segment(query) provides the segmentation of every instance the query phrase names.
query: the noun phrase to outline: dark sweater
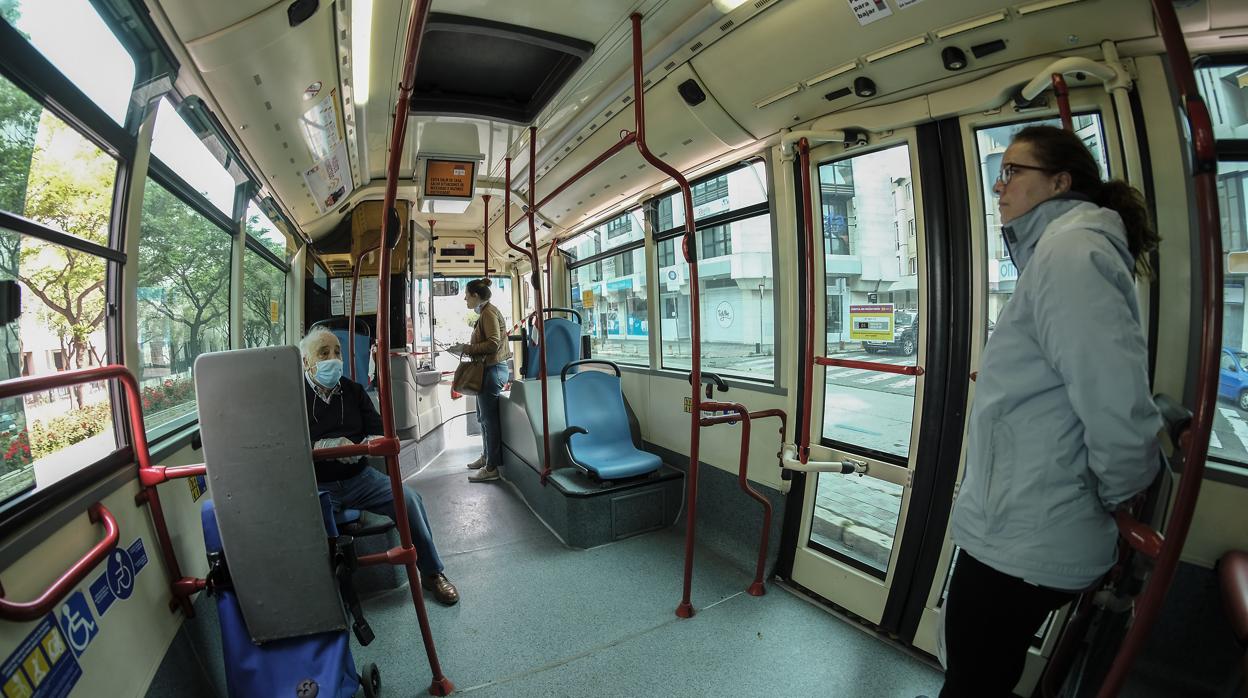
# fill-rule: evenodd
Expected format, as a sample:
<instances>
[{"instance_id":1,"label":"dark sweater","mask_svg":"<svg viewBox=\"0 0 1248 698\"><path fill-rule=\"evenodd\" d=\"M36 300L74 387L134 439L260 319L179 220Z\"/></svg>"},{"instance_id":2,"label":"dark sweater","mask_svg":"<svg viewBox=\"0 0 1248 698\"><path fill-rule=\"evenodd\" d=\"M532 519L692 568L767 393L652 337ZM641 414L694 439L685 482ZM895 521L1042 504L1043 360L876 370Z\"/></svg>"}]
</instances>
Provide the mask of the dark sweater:
<instances>
[{"instance_id":1,"label":"dark sweater","mask_svg":"<svg viewBox=\"0 0 1248 698\"><path fill-rule=\"evenodd\" d=\"M311 439L314 444L321 439L345 437L355 443L361 443L368 435L378 435L383 433L381 417L363 387L344 376L339 382L338 389L332 396L328 404L318 396L305 379L305 394ZM344 480L359 474L368 464L362 456L351 463L343 463L336 459L314 462L317 482L331 482Z\"/></svg>"}]
</instances>

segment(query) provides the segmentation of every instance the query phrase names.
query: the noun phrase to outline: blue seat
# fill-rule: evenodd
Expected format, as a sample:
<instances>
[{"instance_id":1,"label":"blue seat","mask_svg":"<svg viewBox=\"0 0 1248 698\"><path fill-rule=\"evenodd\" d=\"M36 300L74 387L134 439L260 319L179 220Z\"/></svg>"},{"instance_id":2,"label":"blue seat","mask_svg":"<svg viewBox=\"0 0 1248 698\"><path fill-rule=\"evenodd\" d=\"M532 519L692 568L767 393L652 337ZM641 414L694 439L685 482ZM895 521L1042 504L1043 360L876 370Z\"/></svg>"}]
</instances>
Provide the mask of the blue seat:
<instances>
[{"instance_id":1,"label":"blue seat","mask_svg":"<svg viewBox=\"0 0 1248 698\"><path fill-rule=\"evenodd\" d=\"M614 480L643 476L658 470L663 463L658 456L638 449L634 446L622 393L619 367L612 362L590 359L568 363L561 371L565 410L569 423L566 433L566 447L569 460L575 465L601 480ZM609 366L615 375L598 370L578 371L569 375L569 370L588 364Z\"/></svg>"},{"instance_id":2,"label":"blue seat","mask_svg":"<svg viewBox=\"0 0 1248 698\"><path fill-rule=\"evenodd\" d=\"M558 308L547 308L546 312L568 312L577 317L576 321L560 318L547 318L544 323L547 370L547 376L561 374L565 366L574 361L580 359L581 337L581 326L579 313L572 309ZM536 341L536 329L530 324L526 331L523 377L527 379L536 378L539 370L539 346Z\"/></svg>"}]
</instances>

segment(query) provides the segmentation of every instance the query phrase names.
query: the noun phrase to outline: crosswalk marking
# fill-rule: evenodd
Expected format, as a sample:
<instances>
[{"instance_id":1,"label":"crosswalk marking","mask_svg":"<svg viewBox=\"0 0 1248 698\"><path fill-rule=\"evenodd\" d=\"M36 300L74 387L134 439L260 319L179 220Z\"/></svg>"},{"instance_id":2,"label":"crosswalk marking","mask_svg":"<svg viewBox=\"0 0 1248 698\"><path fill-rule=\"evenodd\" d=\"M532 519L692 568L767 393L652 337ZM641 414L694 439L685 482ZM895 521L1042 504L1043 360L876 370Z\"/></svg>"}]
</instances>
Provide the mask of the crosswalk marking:
<instances>
[{"instance_id":1,"label":"crosswalk marking","mask_svg":"<svg viewBox=\"0 0 1248 698\"><path fill-rule=\"evenodd\" d=\"M828 378L843 378L861 374L863 371L859 369L853 369L851 370L841 371L836 373L828 374Z\"/></svg>"},{"instance_id":2,"label":"crosswalk marking","mask_svg":"<svg viewBox=\"0 0 1248 698\"><path fill-rule=\"evenodd\" d=\"M916 382L916 377L911 376L890 384L885 387L899 389L913 387Z\"/></svg>"},{"instance_id":3,"label":"crosswalk marking","mask_svg":"<svg viewBox=\"0 0 1248 698\"><path fill-rule=\"evenodd\" d=\"M873 375L869 376L857 381L859 383L867 384L895 378L895 374L885 373L876 373Z\"/></svg>"},{"instance_id":4,"label":"crosswalk marking","mask_svg":"<svg viewBox=\"0 0 1248 698\"><path fill-rule=\"evenodd\" d=\"M1216 433L1217 432L1210 431L1210 448L1217 449L1223 449L1221 442Z\"/></svg>"}]
</instances>

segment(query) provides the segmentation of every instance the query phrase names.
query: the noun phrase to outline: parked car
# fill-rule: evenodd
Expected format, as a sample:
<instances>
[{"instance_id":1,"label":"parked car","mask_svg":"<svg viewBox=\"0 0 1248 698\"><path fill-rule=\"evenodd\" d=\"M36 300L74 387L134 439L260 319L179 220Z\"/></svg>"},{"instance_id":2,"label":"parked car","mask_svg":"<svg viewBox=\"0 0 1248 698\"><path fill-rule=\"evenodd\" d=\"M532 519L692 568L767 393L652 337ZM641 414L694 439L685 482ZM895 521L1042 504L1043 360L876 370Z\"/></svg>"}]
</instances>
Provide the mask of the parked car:
<instances>
[{"instance_id":1,"label":"parked car","mask_svg":"<svg viewBox=\"0 0 1248 698\"><path fill-rule=\"evenodd\" d=\"M863 348L868 353L876 353L884 351L898 352L907 356L914 355L917 349L918 327L918 316L916 312L900 310L895 310L894 315L894 338L891 342L887 341L863 341Z\"/></svg>"},{"instance_id":2,"label":"parked car","mask_svg":"<svg viewBox=\"0 0 1248 698\"><path fill-rule=\"evenodd\" d=\"M1248 411L1248 354L1242 350L1223 346L1220 363L1218 396L1235 402L1241 410Z\"/></svg>"}]
</instances>

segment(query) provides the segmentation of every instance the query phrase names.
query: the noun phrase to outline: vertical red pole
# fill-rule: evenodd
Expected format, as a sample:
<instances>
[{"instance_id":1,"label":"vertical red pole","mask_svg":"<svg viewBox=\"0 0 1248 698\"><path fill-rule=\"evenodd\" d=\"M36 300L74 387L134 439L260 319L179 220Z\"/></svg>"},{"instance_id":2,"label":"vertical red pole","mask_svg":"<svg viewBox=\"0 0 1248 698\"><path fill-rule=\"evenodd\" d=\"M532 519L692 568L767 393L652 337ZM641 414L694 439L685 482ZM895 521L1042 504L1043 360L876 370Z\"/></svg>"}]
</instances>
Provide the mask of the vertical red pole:
<instances>
[{"instance_id":1,"label":"vertical red pole","mask_svg":"<svg viewBox=\"0 0 1248 698\"><path fill-rule=\"evenodd\" d=\"M1073 131L1073 122L1071 109L1069 101L1069 94L1067 85L1062 74L1054 72L1051 76L1052 85L1058 106L1063 129L1069 131Z\"/></svg>"},{"instance_id":2,"label":"vertical red pole","mask_svg":"<svg viewBox=\"0 0 1248 698\"><path fill-rule=\"evenodd\" d=\"M807 463L809 458L813 389L813 369L815 361L814 340L814 257L815 253L812 190L809 153L810 149L809 141L802 137L797 144L799 156L804 238L805 242L805 320L805 333L803 353L803 407L799 420L798 456L802 464Z\"/></svg>"},{"instance_id":3,"label":"vertical red pole","mask_svg":"<svg viewBox=\"0 0 1248 698\"><path fill-rule=\"evenodd\" d=\"M547 484L551 471L549 427L546 347L544 329L544 310L542 298L540 258L537 253L535 213L537 204L535 191L536 171L536 127L529 126L529 204L528 208L529 248L532 270L532 281L535 291L536 313L536 326L540 344L539 359L539 376L542 404L543 455L544 465L540 480L543 487Z\"/></svg>"},{"instance_id":4,"label":"vertical red pole","mask_svg":"<svg viewBox=\"0 0 1248 698\"><path fill-rule=\"evenodd\" d=\"M399 172L417 60L430 7L432 0L412 0L406 36L406 53L396 107L396 115L389 144L387 175L383 204L383 218L379 267L377 335L379 347L388 353L389 335L389 311L390 239L393 220L390 214L395 205ZM397 527L400 536L403 562L408 578L409 588L418 618L422 639L433 678L429 690L430 695L447 696L455 689L450 680L443 674L430 628L413 544L397 455L398 451L392 403L388 360L379 360L377 364L381 414L384 438L394 442L395 448L385 456L390 479Z\"/></svg>"},{"instance_id":5,"label":"vertical red pole","mask_svg":"<svg viewBox=\"0 0 1248 698\"><path fill-rule=\"evenodd\" d=\"M489 225L490 221L488 208L491 197L489 194L482 194L483 206L483 269L482 278L489 278Z\"/></svg>"},{"instance_id":6,"label":"vertical red pole","mask_svg":"<svg viewBox=\"0 0 1248 698\"><path fill-rule=\"evenodd\" d=\"M685 216L683 244L683 253L689 267L691 296L691 374L690 459L688 475L685 557L682 599L675 614L682 618L692 617L695 613L690 600L694 549L700 442L701 390L700 303L696 234L691 190L687 180L680 172L651 153L647 145L645 135L644 91L642 85L642 60L641 13L633 13L630 17L632 28L632 61L634 110L636 126L636 145L640 154L647 162L673 179L680 188Z\"/></svg>"},{"instance_id":7,"label":"vertical red pole","mask_svg":"<svg viewBox=\"0 0 1248 698\"><path fill-rule=\"evenodd\" d=\"M1117 696L1155 621L1175 572L1190 526L1202 482L1217 396L1219 354L1222 334L1223 270L1219 209L1216 187L1216 144L1209 114L1198 89L1189 53L1172 3L1167 0L1152 0L1152 5L1175 82L1189 122L1194 152L1194 184L1201 259L1202 332L1196 379L1196 395L1191 425L1182 440L1184 466L1166 530L1163 548L1145 588L1137 602L1134 620L1098 694L1098 698L1113 698Z\"/></svg>"}]
</instances>

